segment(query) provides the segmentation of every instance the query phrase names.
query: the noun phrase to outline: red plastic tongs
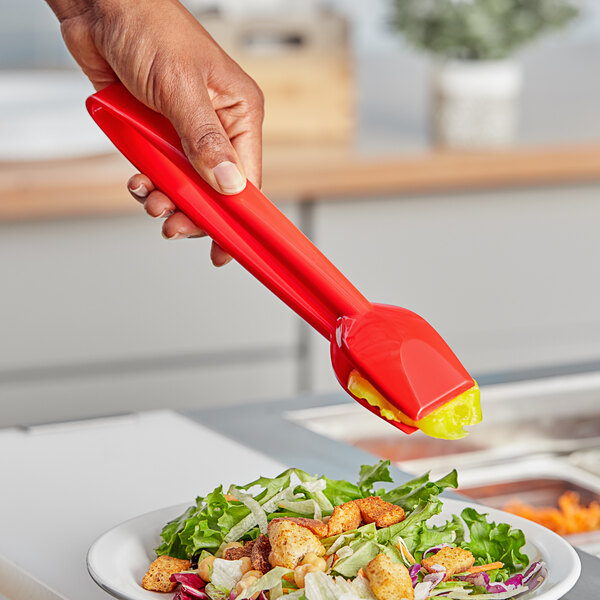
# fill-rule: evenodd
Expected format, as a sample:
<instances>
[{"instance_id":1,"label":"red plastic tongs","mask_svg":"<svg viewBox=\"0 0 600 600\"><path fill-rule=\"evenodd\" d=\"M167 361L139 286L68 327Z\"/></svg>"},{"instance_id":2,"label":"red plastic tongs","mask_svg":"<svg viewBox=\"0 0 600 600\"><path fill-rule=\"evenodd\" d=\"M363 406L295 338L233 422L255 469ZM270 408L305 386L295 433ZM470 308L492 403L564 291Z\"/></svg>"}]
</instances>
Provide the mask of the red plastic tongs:
<instances>
[{"instance_id":1,"label":"red plastic tongs","mask_svg":"<svg viewBox=\"0 0 600 600\"><path fill-rule=\"evenodd\" d=\"M426 321L411 311L396 307L370 303L301 232L250 181L241 193L231 196L219 194L202 179L187 160L176 132L168 120L141 104L121 84L114 84L88 98L87 107L92 117L123 155L173 201L175 205L252 274L330 342L333 368L342 387L347 391L350 371L355 369L373 385L388 401L413 420L417 421L475 385L473 380L441 337ZM397 421L389 421L404 432L412 434L415 428ZM379 409L352 395L366 408L381 417Z\"/></svg>"}]
</instances>

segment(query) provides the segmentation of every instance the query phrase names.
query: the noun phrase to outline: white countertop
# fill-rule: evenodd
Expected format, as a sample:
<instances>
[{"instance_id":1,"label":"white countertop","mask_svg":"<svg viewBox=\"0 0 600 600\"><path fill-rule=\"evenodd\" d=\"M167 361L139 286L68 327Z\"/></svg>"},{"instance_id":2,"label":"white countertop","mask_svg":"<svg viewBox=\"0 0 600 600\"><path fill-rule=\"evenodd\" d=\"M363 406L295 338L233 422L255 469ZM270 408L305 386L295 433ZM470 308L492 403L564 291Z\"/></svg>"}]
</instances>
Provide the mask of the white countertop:
<instances>
[{"instance_id":1,"label":"white countertop","mask_svg":"<svg viewBox=\"0 0 600 600\"><path fill-rule=\"evenodd\" d=\"M134 415L29 428L0 430L0 569L13 563L55 591L58 598L95 600L106 600L109 596L94 584L86 570L86 553L92 542L106 530L123 521L140 514L174 504L189 502L221 483L248 482L260 475L272 476L284 469L283 465L171 411L154 411ZM13 600L38 597L30 592L14 597L4 578L0 576L0 599L4 593Z\"/></svg>"}]
</instances>

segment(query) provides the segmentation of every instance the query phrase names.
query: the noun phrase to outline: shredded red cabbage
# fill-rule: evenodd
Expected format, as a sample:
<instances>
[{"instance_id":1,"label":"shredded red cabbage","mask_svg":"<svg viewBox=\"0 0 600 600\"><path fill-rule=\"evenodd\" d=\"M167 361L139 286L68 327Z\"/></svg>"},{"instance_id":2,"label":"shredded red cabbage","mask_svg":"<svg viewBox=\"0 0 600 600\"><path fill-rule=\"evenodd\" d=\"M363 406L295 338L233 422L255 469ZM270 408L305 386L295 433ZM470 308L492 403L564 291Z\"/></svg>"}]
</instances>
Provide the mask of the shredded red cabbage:
<instances>
[{"instance_id":1,"label":"shredded red cabbage","mask_svg":"<svg viewBox=\"0 0 600 600\"><path fill-rule=\"evenodd\" d=\"M436 553L444 547L452 547L452 544L446 543L442 543L438 545L425 550L422 555L422 558L424 558L430 553Z\"/></svg>"},{"instance_id":2,"label":"shredded red cabbage","mask_svg":"<svg viewBox=\"0 0 600 600\"><path fill-rule=\"evenodd\" d=\"M523 578L523 585L527 585L528 591L532 591L536 589L541 585L548 575L548 571L544 562L540 561L534 563L525 574Z\"/></svg>"},{"instance_id":3,"label":"shredded red cabbage","mask_svg":"<svg viewBox=\"0 0 600 600\"><path fill-rule=\"evenodd\" d=\"M508 585L513 585L518 587L522 585L523 585L523 578L524 578L523 574L516 574L507 579L505 583Z\"/></svg>"},{"instance_id":4,"label":"shredded red cabbage","mask_svg":"<svg viewBox=\"0 0 600 600\"><path fill-rule=\"evenodd\" d=\"M446 575L446 568L440 565L434 565L431 567L435 572L430 573L423 578L423 582L432 584L431 585L430 591L434 589L437 585L443 581Z\"/></svg>"},{"instance_id":5,"label":"shredded red cabbage","mask_svg":"<svg viewBox=\"0 0 600 600\"><path fill-rule=\"evenodd\" d=\"M456 576L456 579L462 580L477 586L484 587L487 589L490 583L489 575L485 572L481 572L462 576Z\"/></svg>"},{"instance_id":6,"label":"shredded red cabbage","mask_svg":"<svg viewBox=\"0 0 600 600\"><path fill-rule=\"evenodd\" d=\"M499 582L491 583L488 574L484 572L462 576L456 576L457 579L470 583L476 586L484 587L488 593L500 593L512 591L522 586L526 586L528 592L537 589L545 579L548 573L544 563L540 561L531 564L524 574L516 574L507 579L505 583Z\"/></svg>"},{"instance_id":7,"label":"shredded red cabbage","mask_svg":"<svg viewBox=\"0 0 600 600\"><path fill-rule=\"evenodd\" d=\"M173 600L210 600L210 598L206 592L182 585L175 595Z\"/></svg>"},{"instance_id":8,"label":"shredded red cabbage","mask_svg":"<svg viewBox=\"0 0 600 600\"><path fill-rule=\"evenodd\" d=\"M412 582L413 588L417 585L418 581L418 574L421 568L421 564L417 563L413 565L412 565L409 570L409 574Z\"/></svg>"},{"instance_id":9,"label":"shredded red cabbage","mask_svg":"<svg viewBox=\"0 0 600 600\"><path fill-rule=\"evenodd\" d=\"M490 581L489 576L485 571L480 573L471 574L464 576L456 576L457 579L467 582L480 587L484 587L488 593L500 593L510 591L517 588L518 584L512 582L500 583L502 582L492 583Z\"/></svg>"},{"instance_id":10,"label":"shredded red cabbage","mask_svg":"<svg viewBox=\"0 0 600 600\"><path fill-rule=\"evenodd\" d=\"M170 576L170 581L180 583L190 587L193 587L199 590L203 589L205 586L205 582L201 579L197 573L185 572L175 573Z\"/></svg>"},{"instance_id":11,"label":"shredded red cabbage","mask_svg":"<svg viewBox=\"0 0 600 600\"><path fill-rule=\"evenodd\" d=\"M173 600L210 600L208 594L204 591L205 583L196 573L189 573L183 572L171 574L170 581L179 583L181 587L176 594Z\"/></svg>"}]
</instances>

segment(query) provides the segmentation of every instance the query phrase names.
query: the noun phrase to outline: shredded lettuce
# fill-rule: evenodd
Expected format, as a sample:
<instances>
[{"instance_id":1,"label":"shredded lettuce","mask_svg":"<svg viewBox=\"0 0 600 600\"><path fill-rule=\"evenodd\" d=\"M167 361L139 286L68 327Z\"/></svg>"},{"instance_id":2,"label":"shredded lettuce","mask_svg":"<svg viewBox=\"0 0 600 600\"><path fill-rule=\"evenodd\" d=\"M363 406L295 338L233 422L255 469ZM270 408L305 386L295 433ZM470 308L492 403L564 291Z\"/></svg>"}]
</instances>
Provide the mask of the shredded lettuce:
<instances>
[{"instance_id":1,"label":"shredded lettuce","mask_svg":"<svg viewBox=\"0 0 600 600\"><path fill-rule=\"evenodd\" d=\"M353 551L351 555L337 560L332 567L332 571L345 577L355 577L360 569L364 567L382 551L382 547L373 540L364 537L360 537L350 543L350 547Z\"/></svg>"},{"instance_id":2,"label":"shredded lettuce","mask_svg":"<svg viewBox=\"0 0 600 600\"><path fill-rule=\"evenodd\" d=\"M213 563L211 575L211 584L218 589L226 590L228 595L242 577L242 560L227 560L216 558Z\"/></svg>"},{"instance_id":3,"label":"shredded lettuce","mask_svg":"<svg viewBox=\"0 0 600 600\"><path fill-rule=\"evenodd\" d=\"M320 571L306 574L305 581L305 592L306 600L376 600L368 584L362 578L358 577L352 581L348 581L341 577L333 578Z\"/></svg>"},{"instance_id":4,"label":"shredded lettuce","mask_svg":"<svg viewBox=\"0 0 600 600\"><path fill-rule=\"evenodd\" d=\"M322 510L318 503L315 500L312 499L308 500L295 500L290 501L284 500L279 503L279 507L286 509L304 516L310 517L319 520L322 518Z\"/></svg>"},{"instance_id":5,"label":"shredded lettuce","mask_svg":"<svg viewBox=\"0 0 600 600\"><path fill-rule=\"evenodd\" d=\"M260 592L270 590L281 585L281 581L283 576L293 572L289 569L282 567L275 567L260 578L252 585L245 589L243 593L239 596L237 600L244 600L251 597Z\"/></svg>"},{"instance_id":6,"label":"shredded lettuce","mask_svg":"<svg viewBox=\"0 0 600 600\"><path fill-rule=\"evenodd\" d=\"M218 588L211 583L207 583L204 589L207 594L211 600L229 600L230 591L223 588Z\"/></svg>"}]
</instances>

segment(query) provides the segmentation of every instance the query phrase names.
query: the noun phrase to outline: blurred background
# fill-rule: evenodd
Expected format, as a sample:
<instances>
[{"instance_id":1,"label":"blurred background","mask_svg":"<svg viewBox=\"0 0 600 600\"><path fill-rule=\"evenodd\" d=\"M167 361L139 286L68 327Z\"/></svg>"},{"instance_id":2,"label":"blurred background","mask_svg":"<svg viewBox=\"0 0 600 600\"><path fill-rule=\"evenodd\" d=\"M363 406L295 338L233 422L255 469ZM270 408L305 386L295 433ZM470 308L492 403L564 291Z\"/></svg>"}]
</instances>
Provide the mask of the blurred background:
<instances>
[{"instance_id":1,"label":"blurred background","mask_svg":"<svg viewBox=\"0 0 600 600\"><path fill-rule=\"evenodd\" d=\"M434 2L322 0L190 0L185 3L213 35L260 84L266 95L264 191L300 226L369 299L411 308L433 323L481 383L596 368L600 361L600 235L600 77L600 5L596 2L532 2L526 10L507 0L484 2L482 11L457 16L456 7L469 7L470 2L443 2L444 12ZM208 263L208 241L188 240L168 243L127 193L124 184L133 170L112 149L86 114L82 102L93 91L64 47L55 17L41 0L0 1L0 426L25 425L162 407L193 408L337 390L324 341L234 263L219 271Z\"/></svg>"}]
</instances>

